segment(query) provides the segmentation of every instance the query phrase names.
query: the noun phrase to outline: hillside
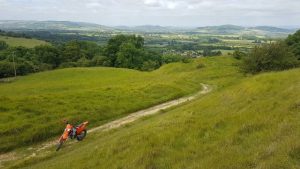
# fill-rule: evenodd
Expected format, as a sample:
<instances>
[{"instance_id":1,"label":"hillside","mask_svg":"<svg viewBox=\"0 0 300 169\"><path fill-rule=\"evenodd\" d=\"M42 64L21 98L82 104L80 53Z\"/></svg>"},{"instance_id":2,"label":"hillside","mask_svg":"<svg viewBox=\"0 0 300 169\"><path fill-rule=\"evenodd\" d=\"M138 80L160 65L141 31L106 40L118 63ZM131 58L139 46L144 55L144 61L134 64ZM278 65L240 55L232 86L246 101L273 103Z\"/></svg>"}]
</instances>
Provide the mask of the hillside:
<instances>
[{"instance_id":1,"label":"hillside","mask_svg":"<svg viewBox=\"0 0 300 169\"><path fill-rule=\"evenodd\" d=\"M113 169L120 168L183 168L299 168L300 164L299 158L300 152L300 146L299 142L300 136L299 118L300 104L300 80L299 75L300 69L262 74L238 80L230 84L219 81L217 89L212 93L188 104L154 116L146 118L135 123L117 130L90 135L84 142L69 146L59 153L51 153L46 156L29 160L19 166L27 166L32 169L39 168L56 168L79 168L109 168ZM209 80L202 80L208 83Z\"/></svg>"},{"instance_id":2,"label":"hillside","mask_svg":"<svg viewBox=\"0 0 300 169\"><path fill-rule=\"evenodd\" d=\"M168 26L150 25L142 25L140 26L131 26L133 27L127 26L116 26L115 28L122 31L136 32L153 33L165 33L180 32L184 32L192 30L193 28L175 27Z\"/></svg>"},{"instance_id":3,"label":"hillside","mask_svg":"<svg viewBox=\"0 0 300 169\"><path fill-rule=\"evenodd\" d=\"M79 22L63 21L28 21L4 20L0 21L0 29L6 30L21 31L30 31L28 30L37 31L45 30L76 31L87 31L96 32L100 31L113 32L120 32L151 33L173 33L177 32L186 33L190 33L190 32L203 34L222 35L240 35L275 36L286 36L295 32L295 29L290 29L280 28L269 26L245 27L244 26L230 25L209 26L203 27L177 27L167 26L151 25L129 26L118 26L112 27L100 25L92 23Z\"/></svg>"},{"instance_id":4,"label":"hillside","mask_svg":"<svg viewBox=\"0 0 300 169\"><path fill-rule=\"evenodd\" d=\"M17 80L11 83L0 83L0 99L1 103L0 108L1 120L0 129L2 137L0 141L0 151L8 151L26 145L30 145L60 134L63 127L62 120L67 119L74 123L89 119L91 123L91 127L100 125L106 122L123 116L129 113L172 99L193 93L201 88L200 82L205 79L212 84L218 81L228 81L233 78L238 78L236 68L231 65L236 61L229 57L220 57L218 58L208 58L197 60L187 64L181 63L177 63L166 65L158 70L151 72L141 72L132 70L111 68L82 68L64 69L40 73L18 78ZM223 78L232 75L232 78Z\"/></svg>"},{"instance_id":5,"label":"hillside","mask_svg":"<svg viewBox=\"0 0 300 169\"><path fill-rule=\"evenodd\" d=\"M5 41L9 46L18 47L16 46L21 46L25 47L32 48L39 45L48 44L47 42L40 40L35 39L19 38L4 36L0 35L0 41Z\"/></svg>"},{"instance_id":6,"label":"hillside","mask_svg":"<svg viewBox=\"0 0 300 169\"><path fill-rule=\"evenodd\" d=\"M60 30L87 31L113 30L113 28L91 23L80 22L60 21L23 21L5 20L0 21L0 29L7 30L23 30L21 29L28 30Z\"/></svg>"},{"instance_id":7,"label":"hillside","mask_svg":"<svg viewBox=\"0 0 300 169\"><path fill-rule=\"evenodd\" d=\"M286 36L295 32L295 30L291 29L287 29L274 27L268 26L246 27L239 26L233 25L222 25L220 26L214 26L198 27L196 32L201 33L207 34L224 35L247 35L262 36L281 37L286 37Z\"/></svg>"}]
</instances>

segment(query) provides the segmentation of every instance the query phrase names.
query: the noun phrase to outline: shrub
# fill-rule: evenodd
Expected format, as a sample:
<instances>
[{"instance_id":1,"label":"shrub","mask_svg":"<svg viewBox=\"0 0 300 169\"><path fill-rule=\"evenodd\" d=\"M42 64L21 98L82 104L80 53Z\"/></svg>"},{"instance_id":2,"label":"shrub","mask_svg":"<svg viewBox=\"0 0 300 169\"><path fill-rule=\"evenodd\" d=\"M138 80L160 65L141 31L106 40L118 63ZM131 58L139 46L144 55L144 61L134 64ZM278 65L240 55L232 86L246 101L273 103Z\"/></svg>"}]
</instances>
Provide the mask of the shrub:
<instances>
[{"instance_id":1,"label":"shrub","mask_svg":"<svg viewBox=\"0 0 300 169\"><path fill-rule=\"evenodd\" d=\"M106 56L97 56L93 57L93 58L91 62L91 66L108 66L112 64L108 63L109 61L109 60Z\"/></svg>"},{"instance_id":2,"label":"shrub","mask_svg":"<svg viewBox=\"0 0 300 169\"><path fill-rule=\"evenodd\" d=\"M201 69L205 67L206 66L202 63L199 63L196 68L199 69Z\"/></svg>"},{"instance_id":3,"label":"shrub","mask_svg":"<svg viewBox=\"0 0 300 169\"><path fill-rule=\"evenodd\" d=\"M263 46L257 46L253 49L251 51L248 55L244 57L241 66L241 68L244 72L249 73L255 73L267 71L278 70L282 70L286 69L293 68L299 65L299 63L297 59L290 49L285 43L281 42L276 42L276 43L261 45Z\"/></svg>"},{"instance_id":4,"label":"shrub","mask_svg":"<svg viewBox=\"0 0 300 169\"><path fill-rule=\"evenodd\" d=\"M17 75L24 75L35 72L36 69L33 63L28 61L24 61L26 62L20 63L17 64L17 69L16 67L17 71Z\"/></svg>"},{"instance_id":5,"label":"shrub","mask_svg":"<svg viewBox=\"0 0 300 169\"><path fill-rule=\"evenodd\" d=\"M38 69L35 71L41 71L52 70L53 69L53 65L49 64L41 63L42 64L38 65Z\"/></svg>"},{"instance_id":6,"label":"shrub","mask_svg":"<svg viewBox=\"0 0 300 169\"><path fill-rule=\"evenodd\" d=\"M246 56L246 53L242 52L238 50L235 50L232 55L235 59L239 60Z\"/></svg>"},{"instance_id":7,"label":"shrub","mask_svg":"<svg viewBox=\"0 0 300 169\"><path fill-rule=\"evenodd\" d=\"M181 55L175 54L166 54L162 56L162 62L166 64L174 62L179 62L183 60L183 57Z\"/></svg>"},{"instance_id":8,"label":"shrub","mask_svg":"<svg viewBox=\"0 0 300 169\"><path fill-rule=\"evenodd\" d=\"M66 68L77 67L77 63L75 62L66 62L62 63L59 67L60 68Z\"/></svg>"},{"instance_id":9,"label":"shrub","mask_svg":"<svg viewBox=\"0 0 300 169\"><path fill-rule=\"evenodd\" d=\"M4 78L12 76L14 76L14 66L12 62L2 61L0 63L0 78Z\"/></svg>"},{"instance_id":10,"label":"shrub","mask_svg":"<svg viewBox=\"0 0 300 169\"><path fill-rule=\"evenodd\" d=\"M80 67L89 67L91 65L91 61L87 59L84 57L82 58L80 58L77 62L77 66Z\"/></svg>"},{"instance_id":11,"label":"shrub","mask_svg":"<svg viewBox=\"0 0 300 169\"><path fill-rule=\"evenodd\" d=\"M0 50L4 50L8 48L8 44L4 41L0 41Z\"/></svg>"},{"instance_id":12,"label":"shrub","mask_svg":"<svg viewBox=\"0 0 300 169\"><path fill-rule=\"evenodd\" d=\"M160 66L158 62L150 60L149 61L145 61L142 66L141 70L144 71L152 71L159 67Z\"/></svg>"}]
</instances>

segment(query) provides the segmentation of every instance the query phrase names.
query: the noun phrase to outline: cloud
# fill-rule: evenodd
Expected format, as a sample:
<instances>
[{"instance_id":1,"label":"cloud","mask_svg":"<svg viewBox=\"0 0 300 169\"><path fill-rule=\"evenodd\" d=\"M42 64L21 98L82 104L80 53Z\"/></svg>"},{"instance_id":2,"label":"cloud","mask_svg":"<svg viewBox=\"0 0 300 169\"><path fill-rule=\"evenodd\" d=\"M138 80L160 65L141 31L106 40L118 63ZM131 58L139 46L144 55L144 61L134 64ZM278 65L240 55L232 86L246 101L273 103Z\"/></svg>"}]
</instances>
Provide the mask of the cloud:
<instances>
[{"instance_id":1,"label":"cloud","mask_svg":"<svg viewBox=\"0 0 300 169\"><path fill-rule=\"evenodd\" d=\"M184 3L182 1L166 0L144 0L144 4L147 6L152 7L157 7L169 9L174 9L178 7L182 4Z\"/></svg>"},{"instance_id":2,"label":"cloud","mask_svg":"<svg viewBox=\"0 0 300 169\"><path fill-rule=\"evenodd\" d=\"M173 25L187 26L210 25L215 25L229 23L229 24L266 25L288 25L298 24L300 17L300 13L299 9L300 5L300 0L0 0L0 20L7 19L46 20L61 20L84 21L110 25L133 25L150 24Z\"/></svg>"}]
</instances>

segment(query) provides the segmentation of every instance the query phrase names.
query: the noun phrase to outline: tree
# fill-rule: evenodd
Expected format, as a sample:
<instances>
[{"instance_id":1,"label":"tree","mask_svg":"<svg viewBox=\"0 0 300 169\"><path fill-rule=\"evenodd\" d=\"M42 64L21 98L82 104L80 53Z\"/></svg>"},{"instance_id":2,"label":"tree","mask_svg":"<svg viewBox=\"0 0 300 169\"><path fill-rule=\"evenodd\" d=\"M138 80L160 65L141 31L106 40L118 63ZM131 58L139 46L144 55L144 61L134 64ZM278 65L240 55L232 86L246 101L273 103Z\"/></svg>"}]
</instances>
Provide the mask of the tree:
<instances>
[{"instance_id":1,"label":"tree","mask_svg":"<svg viewBox=\"0 0 300 169\"><path fill-rule=\"evenodd\" d=\"M49 64L54 68L58 67L62 61L61 58L60 54L57 48L54 47L49 45L43 45L35 47L35 54L39 62Z\"/></svg>"},{"instance_id":2,"label":"tree","mask_svg":"<svg viewBox=\"0 0 300 169\"><path fill-rule=\"evenodd\" d=\"M300 60L300 30L298 30L295 34L291 35L290 34L286 40L287 45L291 47L294 54L297 56L298 60Z\"/></svg>"},{"instance_id":3,"label":"tree","mask_svg":"<svg viewBox=\"0 0 300 169\"><path fill-rule=\"evenodd\" d=\"M100 56L96 55L96 57L95 55L91 62L91 66L109 66L111 65L109 59L105 56Z\"/></svg>"},{"instance_id":4,"label":"tree","mask_svg":"<svg viewBox=\"0 0 300 169\"><path fill-rule=\"evenodd\" d=\"M121 45L118 54L117 52L117 57L115 65L117 67L127 68L134 69L139 69L141 68L143 63L144 57L145 56L143 50L136 47L133 43L125 43Z\"/></svg>"},{"instance_id":5,"label":"tree","mask_svg":"<svg viewBox=\"0 0 300 169\"><path fill-rule=\"evenodd\" d=\"M0 41L0 50L4 50L8 48L8 44L4 41Z\"/></svg>"},{"instance_id":6,"label":"tree","mask_svg":"<svg viewBox=\"0 0 300 169\"><path fill-rule=\"evenodd\" d=\"M12 62L2 61L0 61L0 78L4 78L13 76L14 74L14 66Z\"/></svg>"},{"instance_id":7,"label":"tree","mask_svg":"<svg viewBox=\"0 0 300 169\"><path fill-rule=\"evenodd\" d=\"M241 67L242 70L247 73L255 73L267 71L278 70L282 70L296 67L299 63L297 59L290 49L285 43L281 42L277 42L275 43L267 44L260 46L256 46L247 56L243 58L242 62Z\"/></svg>"},{"instance_id":8,"label":"tree","mask_svg":"<svg viewBox=\"0 0 300 169\"><path fill-rule=\"evenodd\" d=\"M87 58L85 59L91 60L95 55L99 55L102 54L102 48L95 43L94 42L82 41L70 41L66 43L65 43L62 48L62 61L65 62L76 62L80 60L82 60L82 58Z\"/></svg>"},{"instance_id":9,"label":"tree","mask_svg":"<svg viewBox=\"0 0 300 169\"><path fill-rule=\"evenodd\" d=\"M110 59L111 65L112 66L120 65L120 62L117 63L117 53L121 50L121 46L124 44L132 44L135 48L140 49L142 49L144 46L144 40L142 37L133 35L119 35L112 37L108 42L104 51L105 56L106 56Z\"/></svg>"},{"instance_id":10,"label":"tree","mask_svg":"<svg viewBox=\"0 0 300 169\"><path fill-rule=\"evenodd\" d=\"M62 51L62 58L63 62L77 62L80 58L85 57L86 57L85 53L81 51L81 45L79 41L71 41L64 44Z\"/></svg>"},{"instance_id":11,"label":"tree","mask_svg":"<svg viewBox=\"0 0 300 169\"><path fill-rule=\"evenodd\" d=\"M22 63L18 63L17 66L17 74L20 75L24 75L35 72L35 67L33 63L29 61L26 61Z\"/></svg>"}]
</instances>

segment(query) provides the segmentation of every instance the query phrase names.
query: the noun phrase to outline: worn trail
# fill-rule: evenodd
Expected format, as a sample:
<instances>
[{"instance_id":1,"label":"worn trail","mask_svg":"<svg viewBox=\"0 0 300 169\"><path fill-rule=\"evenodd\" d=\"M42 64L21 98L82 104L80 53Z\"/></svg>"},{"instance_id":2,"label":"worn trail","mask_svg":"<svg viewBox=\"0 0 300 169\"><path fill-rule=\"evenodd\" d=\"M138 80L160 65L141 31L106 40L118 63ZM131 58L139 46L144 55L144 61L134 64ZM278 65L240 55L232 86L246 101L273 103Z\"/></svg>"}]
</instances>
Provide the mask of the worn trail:
<instances>
[{"instance_id":1,"label":"worn trail","mask_svg":"<svg viewBox=\"0 0 300 169\"><path fill-rule=\"evenodd\" d=\"M204 95L212 91L212 88L208 85L204 84L200 84L202 85L202 90L195 94L191 96L181 98L164 103L155 106L150 108L138 111L127 116L113 121L103 125L88 130L88 133L92 133L102 131L106 131L120 127L133 122L143 117L156 114L163 110L176 106L189 101L193 100L199 96ZM0 155L0 169L1 167L1 163L6 161L10 161L22 158L30 158L36 156L37 153L48 148L55 145L57 143L57 139L56 141L47 142L35 148L31 148L32 150L32 154L28 155L17 155L17 153L13 152L5 154Z\"/></svg>"},{"instance_id":2,"label":"worn trail","mask_svg":"<svg viewBox=\"0 0 300 169\"><path fill-rule=\"evenodd\" d=\"M141 118L142 117L155 114L161 111L180 104L190 101L194 99L198 96L203 95L210 92L212 90L211 89L208 85L204 84L201 84L203 88L201 91L192 96L186 97L181 98L164 103L150 108L133 113L127 116L122 118L108 123L98 127L89 130L89 133L97 131L106 131L112 129L117 128L124 125L135 121Z\"/></svg>"}]
</instances>

